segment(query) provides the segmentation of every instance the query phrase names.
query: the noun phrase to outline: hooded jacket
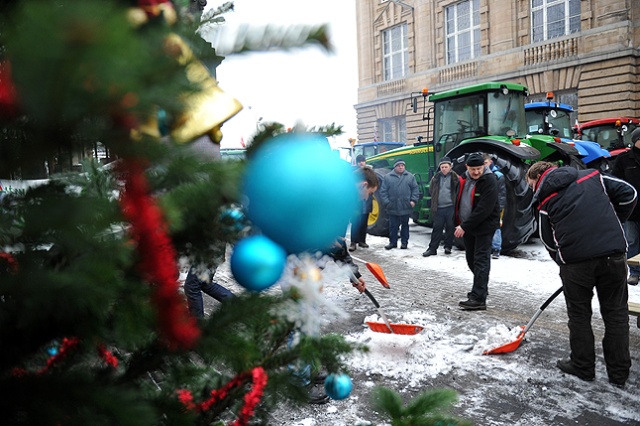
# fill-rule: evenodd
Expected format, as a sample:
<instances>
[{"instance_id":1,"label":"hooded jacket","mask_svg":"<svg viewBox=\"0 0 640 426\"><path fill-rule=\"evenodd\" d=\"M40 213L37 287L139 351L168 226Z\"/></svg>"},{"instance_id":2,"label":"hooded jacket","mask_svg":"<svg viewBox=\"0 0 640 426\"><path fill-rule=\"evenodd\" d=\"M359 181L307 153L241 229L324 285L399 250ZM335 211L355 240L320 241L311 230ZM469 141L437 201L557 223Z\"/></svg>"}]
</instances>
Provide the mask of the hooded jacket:
<instances>
[{"instance_id":1,"label":"hooded jacket","mask_svg":"<svg viewBox=\"0 0 640 426\"><path fill-rule=\"evenodd\" d=\"M634 146L628 151L622 153L617 156L613 166L612 174L617 177L624 180L633 186L638 192L640 189L640 149ZM638 204L629 217L628 220L633 221L640 221L640 207Z\"/></svg>"},{"instance_id":2,"label":"hooded jacket","mask_svg":"<svg viewBox=\"0 0 640 426\"><path fill-rule=\"evenodd\" d=\"M637 194L631 185L618 178L601 174L595 169L579 170L570 167L548 169L539 179L534 196L534 203L538 203L539 221L539 235L551 256L558 264L567 264L579 262L594 258L626 252L627 246L623 228L621 223L627 219L635 206Z\"/></svg>"}]
</instances>

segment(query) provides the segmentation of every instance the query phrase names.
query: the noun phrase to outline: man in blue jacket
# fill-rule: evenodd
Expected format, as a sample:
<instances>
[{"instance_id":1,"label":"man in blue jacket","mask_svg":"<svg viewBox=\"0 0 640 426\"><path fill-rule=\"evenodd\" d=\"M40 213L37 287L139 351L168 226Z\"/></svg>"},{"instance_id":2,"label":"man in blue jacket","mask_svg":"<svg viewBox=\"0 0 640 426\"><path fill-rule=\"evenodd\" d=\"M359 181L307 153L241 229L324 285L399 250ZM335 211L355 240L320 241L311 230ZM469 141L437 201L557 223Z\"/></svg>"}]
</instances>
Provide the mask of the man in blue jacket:
<instances>
[{"instance_id":1,"label":"man in blue jacket","mask_svg":"<svg viewBox=\"0 0 640 426\"><path fill-rule=\"evenodd\" d=\"M409 219L415 205L419 198L419 192L417 182L414 175L405 170L405 163L402 159L394 162L394 169L384 177L380 191L381 200L385 206L389 222L389 244L384 247L388 250L397 248L398 232L400 227L401 249L407 249L409 237Z\"/></svg>"},{"instance_id":2,"label":"man in blue jacket","mask_svg":"<svg viewBox=\"0 0 640 426\"><path fill-rule=\"evenodd\" d=\"M534 190L534 199L539 215L539 236L553 259L559 266L567 308L570 345L571 351L569 359L559 360L556 365L562 371L586 381L593 381L595 377L595 359L594 336L591 325L593 289L596 289L605 329L602 345L609 382L617 387L624 387L630 369L628 299L626 256L627 245L622 224L630 215L636 203L637 195L633 186L618 178L601 174L595 169L579 170L569 167L558 168L547 162L537 162L529 169L526 176L528 183Z\"/></svg>"},{"instance_id":3,"label":"man in blue jacket","mask_svg":"<svg viewBox=\"0 0 640 426\"><path fill-rule=\"evenodd\" d=\"M491 257L491 244L493 236L499 224L498 184L496 176L485 166L482 154L478 153L471 153L466 160L467 170L461 180L461 187L456 212L456 217L458 225L455 229L454 236L463 239L467 264L474 276L472 290L467 294L468 300L459 302L459 306L464 310L486 310L486 300L488 293L488 286Z\"/></svg>"}]
</instances>

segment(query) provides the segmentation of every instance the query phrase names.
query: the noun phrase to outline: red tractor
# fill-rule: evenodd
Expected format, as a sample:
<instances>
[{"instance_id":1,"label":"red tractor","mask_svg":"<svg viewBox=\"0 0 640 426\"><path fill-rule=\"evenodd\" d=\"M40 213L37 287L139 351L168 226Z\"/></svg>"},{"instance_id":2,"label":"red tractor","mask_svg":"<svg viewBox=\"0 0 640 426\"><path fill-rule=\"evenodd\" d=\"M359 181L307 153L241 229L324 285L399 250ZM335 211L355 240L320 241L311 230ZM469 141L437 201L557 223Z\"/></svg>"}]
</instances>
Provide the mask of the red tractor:
<instances>
[{"instance_id":1,"label":"red tractor","mask_svg":"<svg viewBox=\"0 0 640 426\"><path fill-rule=\"evenodd\" d=\"M624 117L613 117L611 118L597 119L580 124L577 128L578 137L582 139L597 142L605 149L609 151L611 156L611 161L613 161L617 155L630 149L632 145L631 139L631 134L640 124L640 120L634 118Z\"/></svg>"}]
</instances>

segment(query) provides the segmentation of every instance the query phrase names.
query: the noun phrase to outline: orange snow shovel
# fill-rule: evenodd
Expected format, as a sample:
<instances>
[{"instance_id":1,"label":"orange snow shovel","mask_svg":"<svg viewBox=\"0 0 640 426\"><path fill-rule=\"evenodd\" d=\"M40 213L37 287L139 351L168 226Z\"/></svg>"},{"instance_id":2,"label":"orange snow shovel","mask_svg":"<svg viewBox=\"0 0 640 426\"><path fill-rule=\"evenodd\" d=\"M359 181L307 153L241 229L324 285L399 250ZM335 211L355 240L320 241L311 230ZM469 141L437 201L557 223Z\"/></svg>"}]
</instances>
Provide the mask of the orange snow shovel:
<instances>
[{"instance_id":1,"label":"orange snow shovel","mask_svg":"<svg viewBox=\"0 0 640 426\"><path fill-rule=\"evenodd\" d=\"M524 338L525 335L530 328L544 310L562 291L564 287L561 287L553 293L539 308L525 327L519 326L522 330L514 341L510 342L494 348L484 351L483 355L497 354L508 353L515 351L519 346Z\"/></svg>"},{"instance_id":2,"label":"orange snow shovel","mask_svg":"<svg viewBox=\"0 0 640 426\"><path fill-rule=\"evenodd\" d=\"M370 329L375 332L397 334L411 335L419 333L423 328L423 326L406 324L394 324L389 321L384 311L378 302L368 289L365 288L364 293L373 303L384 322L383 323L377 322L366 322ZM357 283L359 281L353 272L350 270L350 278L352 283Z\"/></svg>"},{"instance_id":3,"label":"orange snow shovel","mask_svg":"<svg viewBox=\"0 0 640 426\"><path fill-rule=\"evenodd\" d=\"M378 264L367 262L352 255L351 257L356 260L360 262L365 263L365 265L368 269L374 276L385 288L389 289L390 286L382 269Z\"/></svg>"},{"instance_id":4,"label":"orange snow shovel","mask_svg":"<svg viewBox=\"0 0 640 426\"><path fill-rule=\"evenodd\" d=\"M370 329L375 332L408 335L414 335L423 330L422 326L410 324L396 324L390 323L384 312L375 298L366 288L364 292L374 304L383 319L384 323L376 322L366 322Z\"/></svg>"}]
</instances>

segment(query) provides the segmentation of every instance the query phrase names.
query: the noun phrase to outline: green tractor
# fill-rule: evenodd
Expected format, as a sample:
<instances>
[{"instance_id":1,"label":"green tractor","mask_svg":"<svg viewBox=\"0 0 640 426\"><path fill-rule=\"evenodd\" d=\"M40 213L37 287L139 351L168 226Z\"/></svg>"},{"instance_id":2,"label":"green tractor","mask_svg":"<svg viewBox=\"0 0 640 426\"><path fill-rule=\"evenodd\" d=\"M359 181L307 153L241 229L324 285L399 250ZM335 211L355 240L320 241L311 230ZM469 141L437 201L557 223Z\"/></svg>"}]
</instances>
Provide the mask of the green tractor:
<instances>
[{"instance_id":1,"label":"green tractor","mask_svg":"<svg viewBox=\"0 0 640 426\"><path fill-rule=\"evenodd\" d=\"M439 161L444 155L452 159L454 171L462 175L465 171L465 161L468 154L475 152L489 153L504 175L507 194L507 204L503 215L502 236L502 252L510 251L529 239L537 227L531 207L532 193L526 182L525 175L531 163L542 160L584 168L579 152L575 147L549 135L527 135L524 105L529 90L520 84L490 82L433 94L424 91L410 97L414 113L418 111L421 96L423 120L427 120L427 132L432 126L433 140L426 142L420 136L415 144L393 150L368 158L366 163L372 166L380 178L392 171L394 162L399 159L405 160L407 170L415 175L420 189L420 199L413 212L413 222L431 227L432 221L429 182L437 171ZM371 235L388 236L388 220L377 193L373 195L374 208L369 218L368 231ZM427 102L433 103L433 107L427 108Z\"/></svg>"}]
</instances>

